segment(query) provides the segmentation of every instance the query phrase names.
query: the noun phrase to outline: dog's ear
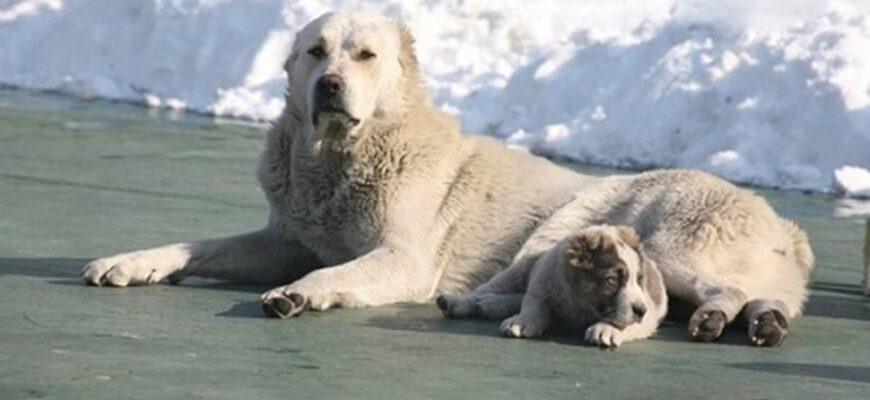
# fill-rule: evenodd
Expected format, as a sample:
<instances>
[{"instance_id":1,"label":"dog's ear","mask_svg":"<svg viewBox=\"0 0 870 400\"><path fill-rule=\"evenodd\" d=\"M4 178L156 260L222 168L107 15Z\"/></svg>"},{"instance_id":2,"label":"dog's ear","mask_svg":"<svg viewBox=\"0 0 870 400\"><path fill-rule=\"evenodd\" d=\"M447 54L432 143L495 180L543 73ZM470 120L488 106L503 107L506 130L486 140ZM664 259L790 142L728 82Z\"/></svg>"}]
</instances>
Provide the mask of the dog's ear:
<instances>
[{"instance_id":1,"label":"dog's ear","mask_svg":"<svg viewBox=\"0 0 870 400\"><path fill-rule=\"evenodd\" d=\"M414 49L415 40L410 31L404 24L398 24L398 28L400 37L400 47L399 62L404 71L416 71L418 67L418 61Z\"/></svg>"},{"instance_id":2,"label":"dog's ear","mask_svg":"<svg viewBox=\"0 0 870 400\"><path fill-rule=\"evenodd\" d=\"M298 52L294 50L293 50L286 60L283 66L284 71L288 74L288 79L291 74L291 72L295 63L298 58Z\"/></svg>"},{"instance_id":3,"label":"dog's ear","mask_svg":"<svg viewBox=\"0 0 870 400\"><path fill-rule=\"evenodd\" d=\"M585 270L590 270L594 269L594 265L593 260L594 256L593 252L597 252L603 244L600 235L579 234L571 238L568 243L568 247L566 251L566 259L569 266Z\"/></svg>"},{"instance_id":4,"label":"dog's ear","mask_svg":"<svg viewBox=\"0 0 870 400\"><path fill-rule=\"evenodd\" d=\"M632 227L626 226L618 226L617 228L618 234L621 240L634 249L639 250L640 248L640 240L636 232Z\"/></svg>"}]
</instances>

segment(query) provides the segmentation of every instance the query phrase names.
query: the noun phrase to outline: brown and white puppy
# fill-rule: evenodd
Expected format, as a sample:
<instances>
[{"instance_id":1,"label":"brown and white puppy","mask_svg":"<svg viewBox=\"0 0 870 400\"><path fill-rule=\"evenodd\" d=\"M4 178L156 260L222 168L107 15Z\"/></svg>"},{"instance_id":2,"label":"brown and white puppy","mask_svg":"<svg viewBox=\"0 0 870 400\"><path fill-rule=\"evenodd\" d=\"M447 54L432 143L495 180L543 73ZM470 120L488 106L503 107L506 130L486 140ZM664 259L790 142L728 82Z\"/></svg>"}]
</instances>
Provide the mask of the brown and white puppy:
<instances>
[{"instance_id":1,"label":"brown and white puppy","mask_svg":"<svg viewBox=\"0 0 870 400\"><path fill-rule=\"evenodd\" d=\"M616 347L625 342L645 338L653 334L666 313L667 303L662 277L652 260L644 255L640 241L632 227L600 225L585 228L561 241L524 271L506 270L473 292L460 296L443 296L438 299L438 306L450 317L478 317L501 318L514 313L501 324L502 333L510 337L538 337L555 322L584 333L585 342L606 347ZM492 289L512 287L522 293L509 293Z\"/></svg>"}]
</instances>

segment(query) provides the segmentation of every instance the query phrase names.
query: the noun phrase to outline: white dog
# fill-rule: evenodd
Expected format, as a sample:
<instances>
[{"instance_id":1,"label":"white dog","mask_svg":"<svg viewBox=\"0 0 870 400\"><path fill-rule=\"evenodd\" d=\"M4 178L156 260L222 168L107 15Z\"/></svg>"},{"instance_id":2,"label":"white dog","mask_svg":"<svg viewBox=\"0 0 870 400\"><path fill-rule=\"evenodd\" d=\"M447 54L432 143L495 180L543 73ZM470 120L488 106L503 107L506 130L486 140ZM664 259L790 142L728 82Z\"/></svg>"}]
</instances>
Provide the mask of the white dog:
<instances>
[{"instance_id":1,"label":"white dog","mask_svg":"<svg viewBox=\"0 0 870 400\"><path fill-rule=\"evenodd\" d=\"M805 233L795 224L779 217L762 198L711 175L695 171L674 170L649 172L637 175L609 177L584 187L574 200L555 213L532 236L517 256L513 265L490 283L465 296L440 298L438 303L448 316L468 314L467 309L483 293L514 294L522 291L527 271L542 257L547 257L555 246L557 255L565 252L557 248L560 242L588 226L601 224L628 225L635 229L643 242L645 255L655 261L664 279L668 294L697 306L688 326L690 339L710 342L720 336L724 327L742 311L747 322L750 343L760 346L776 346L786 337L789 320L800 314L807 297L807 286L814 274L814 258ZM522 312L510 323L525 337L526 331L536 334L540 329L540 321L526 309L545 307L546 297L534 292L527 292L522 301Z\"/></svg>"},{"instance_id":2,"label":"white dog","mask_svg":"<svg viewBox=\"0 0 870 400\"><path fill-rule=\"evenodd\" d=\"M355 307L431 299L434 294L468 291L507 266L532 232L555 210L566 203L588 179L541 158L508 149L493 139L463 137L454 119L433 107L425 90L412 47L413 39L404 27L379 15L335 13L318 18L300 31L285 67L289 83L285 111L267 135L258 175L270 207L269 221L263 230L233 237L176 244L94 260L83 269L84 281L97 285L125 286L177 280L190 275L236 280L290 283L262 295L263 309L270 316L288 317L306 309L323 310L333 307Z\"/></svg>"},{"instance_id":3,"label":"white dog","mask_svg":"<svg viewBox=\"0 0 870 400\"><path fill-rule=\"evenodd\" d=\"M667 299L663 280L654 262L645 255L638 237L632 227L597 225L581 229L562 240L531 264L522 264L524 268L509 268L468 295L458 296L440 296L437 303L446 316L454 318L479 317L498 319L508 317L501 325L502 332L509 337L537 337L555 323L576 331L585 331L584 338L586 342L604 347L617 347L622 343L648 337L654 333L667 311Z\"/></svg>"}]
</instances>

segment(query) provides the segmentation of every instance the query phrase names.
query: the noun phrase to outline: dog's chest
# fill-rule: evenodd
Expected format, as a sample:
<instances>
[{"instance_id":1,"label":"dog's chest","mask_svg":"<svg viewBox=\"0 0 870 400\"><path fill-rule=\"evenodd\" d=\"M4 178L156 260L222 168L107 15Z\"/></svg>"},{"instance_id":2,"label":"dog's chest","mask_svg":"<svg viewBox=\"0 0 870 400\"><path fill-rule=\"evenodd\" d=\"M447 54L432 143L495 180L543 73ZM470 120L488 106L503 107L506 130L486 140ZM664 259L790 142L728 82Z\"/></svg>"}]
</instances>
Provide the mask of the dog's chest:
<instances>
[{"instance_id":1,"label":"dog's chest","mask_svg":"<svg viewBox=\"0 0 870 400\"><path fill-rule=\"evenodd\" d=\"M372 169L352 165L312 163L308 164L299 163L286 176L291 177L281 199L277 203L283 225L296 237L323 257L330 255L334 257L354 257L369 250L379 241L384 223L384 200L389 182Z\"/></svg>"}]
</instances>

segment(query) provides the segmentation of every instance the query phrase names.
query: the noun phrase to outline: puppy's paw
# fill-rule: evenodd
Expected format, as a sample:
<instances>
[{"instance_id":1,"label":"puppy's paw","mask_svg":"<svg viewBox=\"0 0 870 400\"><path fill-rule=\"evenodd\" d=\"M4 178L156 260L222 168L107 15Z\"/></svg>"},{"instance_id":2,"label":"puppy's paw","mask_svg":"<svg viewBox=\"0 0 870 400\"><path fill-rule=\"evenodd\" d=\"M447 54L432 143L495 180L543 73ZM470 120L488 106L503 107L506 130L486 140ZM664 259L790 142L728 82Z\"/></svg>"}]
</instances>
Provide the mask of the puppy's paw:
<instances>
[{"instance_id":1,"label":"puppy's paw","mask_svg":"<svg viewBox=\"0 0 870 400\"><path fill-rule=\"evenodd\" d=\"M689 322L688 327L688 332L690 340L704 342L712 342L720 337L727 323L727 319L724 313L718 310L705 310L699 309L694 313Z\"/></svg>"},{"instance_id":2,"label":"puppy's paw","mask_svg":"<svg viewBox=\"0 0 870 400\"><path fill-rule=\"evenodd\" d=\"M467 318L477 315L478 307L475 297L469 293L464 295L439 295L435 302L446 318Z\"/></svg>"},{"instance_id":3,"label":"puppy's paw","mask_svg":"<svg viewBox=\"0 0 870 400\"><path fill-rule=\"evenodd\" d=\"M504 336L511 338L528 338L540 336L543 332L543 327L541 327L523 320L519 315L515 315L515 316L505 319L501 324L500 328Z\"/></svg>"},{"instance_id":4,"label":"puppy's paw","mask_svg":"<svg viewBox=\"0 0 870 400\"><path fill-rule=\"evenodd\" d=\"M591 345L595 345L606 348L617 348L623 341L623 332L614 326L604 322L599 322L587 328L584 336L584 340Z\"/></svg>"},{"instance_id":5,"label":"puppy's paw","mask_svg":"<svg viewBox=\"0 0 870 400\"><path fill-rule=\"evenodd\" d=\"M135 285L154 284L166 279L172 281L179 277L179 266L173 262L174 256L170 250L156 249L150 250L125 253L92 261L83 268L81 275L84 282L91 285L100 286L106 285L120 287Z\"/></svg>"},{"instance_id":6,"label":"puppy's paw","mask_svg":"<svg viewBox=\"0 0 870 400\"><path fill-rule=\"evenodd\" d=\"M748 336L750 343L756 346L762 346L771 347L780 345L784 340L788 332L788 320L779 310L767 310L757 315L750 323L748 331Z\"/></svg>"}]
</instances>

